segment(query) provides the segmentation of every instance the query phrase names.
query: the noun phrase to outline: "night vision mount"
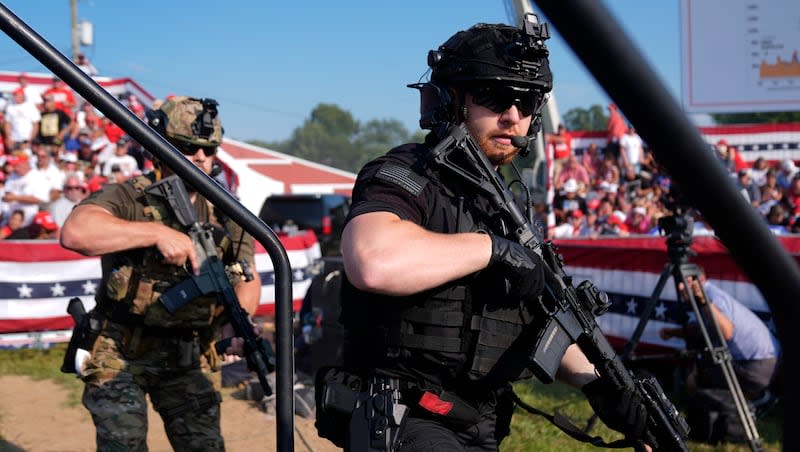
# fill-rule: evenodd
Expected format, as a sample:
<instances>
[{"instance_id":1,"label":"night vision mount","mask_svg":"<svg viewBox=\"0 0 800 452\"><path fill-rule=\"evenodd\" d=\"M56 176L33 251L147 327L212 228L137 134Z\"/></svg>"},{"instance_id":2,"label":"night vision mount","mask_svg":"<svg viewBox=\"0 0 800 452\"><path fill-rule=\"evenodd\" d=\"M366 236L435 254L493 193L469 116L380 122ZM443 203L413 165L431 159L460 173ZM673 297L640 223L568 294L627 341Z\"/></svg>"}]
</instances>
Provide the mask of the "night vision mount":
<instances>
[{"instance_id":1,"label":"night vision mount","mask_svg":"<svg viewBox=\"0 0 800 452\"><path fill-rule=\"evenodd\" d=\"M536 14L526 13L520 28L507 25L478 24L467 30L456 33L437 49L428 51L427 61L431 75L431 81L407 85L420 91L420 128L428 130L445 130L459 120L458 106L449 87L461 87L485 83L499 83L539 92L543 98L552 88L552 76L547 58L549 53L544 43L550 36L548 25L540 22ZM540 122L537 108L532 129L528 135L537 133Z\"/></svg>"},{"instance_id":2,"label":"night vision mount","mask_svg":"<svg viewBox=\"0 0 800 452\"><path fill-rule=\"evenodd\" d=\"M196 136L202 137L204 139L209 139L214 133L214 121L218 115L218 103L215 99L205 98L201 100L203 109L196 119L191 125L192 133Z\"/></svg>"},{"instance_id":3,"label":"night vision mount","mask_svg":"<svg viewBox=\"0 0 800 452\"><path fill-rule=\"evenodd\" d=\"M540 23L538 17L533 13L527 13L523 19L521 33L518 33L516 38L512 45L508 50L509 55L516 55L519 66L519 70L529 73L534 77L538 77L540 74L541 63L539 59L548 57L549 53L544 43L544 41L550 38L549 28L546 23Z\"/></svg>"}]
</instances>

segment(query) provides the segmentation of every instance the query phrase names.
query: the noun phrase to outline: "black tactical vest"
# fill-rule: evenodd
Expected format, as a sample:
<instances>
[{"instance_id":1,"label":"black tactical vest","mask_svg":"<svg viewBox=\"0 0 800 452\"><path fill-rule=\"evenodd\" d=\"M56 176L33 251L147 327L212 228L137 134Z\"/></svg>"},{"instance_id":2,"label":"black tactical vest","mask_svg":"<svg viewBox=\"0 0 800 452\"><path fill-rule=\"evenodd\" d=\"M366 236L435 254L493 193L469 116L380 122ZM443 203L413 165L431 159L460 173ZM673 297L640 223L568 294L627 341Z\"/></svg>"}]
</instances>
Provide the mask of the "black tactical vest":
<instances>
[{"instance_id":1,"label":"black tactical vest","mask_svg":"<svg viewBox=\"0 0 800 452\"><path fill-rule=\"evenodd\" d=\"M448 386L489 380L498 384L530 376L527 366L528 351L517 349L514 343L522 333L524 326L533 322L533 318L521 303L506 296L506 281L498 270L488 268L465 278L410 297L392 297L367 293L356 289L346 281L343 286L342 302L343 306L342 320L346 329L346 363L365 373L375 369L382 373L413 380L422 385ZM390 154L415 173L418 181L423 180L428 216L421 225L429 230L446 233L482 231L503 234L503 225L488 202L451 175L409 158L424 152L421 145L408 153ZM389 159L390 164L398 164Z\"/></svg>"}]
</instances>

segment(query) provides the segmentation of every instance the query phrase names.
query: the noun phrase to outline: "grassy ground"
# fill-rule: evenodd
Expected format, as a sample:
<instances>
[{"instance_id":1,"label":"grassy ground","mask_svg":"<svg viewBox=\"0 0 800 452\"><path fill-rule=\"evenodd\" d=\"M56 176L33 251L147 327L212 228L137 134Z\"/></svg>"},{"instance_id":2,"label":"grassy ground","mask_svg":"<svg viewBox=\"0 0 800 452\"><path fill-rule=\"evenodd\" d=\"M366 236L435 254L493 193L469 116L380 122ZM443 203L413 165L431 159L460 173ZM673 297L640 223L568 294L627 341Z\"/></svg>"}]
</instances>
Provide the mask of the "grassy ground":
<instances>
[{"instance_id":1,"label":"grassy ground","mask_svg":"<svg viewBox=\"0 0 800 452\"><path fill-rule=\"evenodd\" d=\"M7 350L0 350L0 376L9 375L26 375L36 380L43 379L50 379L65 387L69 391L68 402L71 406L79 403L83 386L82 382L73 375L60 372L60 368L67 344L58 344L47 350L33 349Z\"/></svg>"},{"instance_id":2,"label":"grassy ground","mask_svg":"<svg viewBox=\"0 0 800 452\"><path fill-rule=\"evenodd\" d=\"M81 382L71 375L64 374L59 371L65 347L60 345L47 350L0 350L0 375L27 375L35 379L52 379L66 388L69 394L67 403L71 405L79 404L82 387ZM531 415L518 408L513 418L511 435L502 443L502 451L530 451L534 450L567 452L588 451L598 451L596 447L576 441L566 435L544 418ZM561 384L544 385L536 381L526 381L516 384L515 390L522 400L542 410L552 413L556 410L569 416L575 425L582 427L593 412L580 391ZM764 417L758 420L758 429L766 451L781 451L781 439L782 406L779 404ZM696 443L688 443L689 449L693 451L745 451L749 448L739 445L728 445L712 446ZM622 437L598 422L597 426L591 431L591 435L599 435L608 442Z\"/></svg>"},{"instance_id":3,"label":"grassy ground","mask_svg":"<svg viewBox=\"0 0 800 452\"><path fill-rule=\"evenodd\" d=\"M569 437L543 417L531 415L518 407L513 418L511 434L501 445L502 452L515 451L545 450L563 452L596 451L600 449ZM523 401L551 414L556 410L567 415L577 427L583 427L593 412L585 397L577 390L562 384L545 385L535 381L526 381L515 384L515 391ZM781 408L780 403L763 418L756 421L765 451L781 451ZM692 451L750 451L748 446L727 444L714 446L689 441L688 448ZM600 436L607 442L622 438L621 434L609 429L599 421L589 434L593 436Z\"/></svg>"}]
</instances>

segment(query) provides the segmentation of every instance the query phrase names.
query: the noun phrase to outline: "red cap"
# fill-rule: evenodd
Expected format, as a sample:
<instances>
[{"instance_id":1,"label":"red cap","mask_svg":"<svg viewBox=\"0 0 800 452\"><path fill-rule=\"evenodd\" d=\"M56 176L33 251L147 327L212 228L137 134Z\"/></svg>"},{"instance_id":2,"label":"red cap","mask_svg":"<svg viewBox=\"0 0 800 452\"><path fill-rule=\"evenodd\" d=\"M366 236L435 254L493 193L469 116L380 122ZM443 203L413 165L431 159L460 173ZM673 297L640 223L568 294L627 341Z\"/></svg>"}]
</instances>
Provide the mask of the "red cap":
<instances>
[{"instance_id":1,"label":"red cap","mask_svg":"<svg viewBox=\"0 0 800 452\"><path fill-rule=\"evenodd\" d=\"M727 140L723 139L720 139L717 143L717 145L725 145L727 146L728 144Z\"/></svg>"},{"instance_id":2,"label":"red cap","mask_svg":"<svg viewBox=\"0 0 800 452\"><path fill-rule=\"evenodd\" d=\"M51 232L57 230L58 226L49 212L45 211L39 211L35 216L32 223L42 226L46 230Z\"/></svg>"},{"instance_id":3,"label":"red cap","mask_svg":"<svg viewBox=\"0 0 800 452\"><path fill-rule=\"evenodd\" d=\"M96 176L87 181L89 191L93 193L100 190L107 181L107 178L100 176Z\"/></svg>"},{"instance_id":4,"label":"red cap","mask_svg":"<svg viewBox=\"0 0 800 452\"><path fill-rule=\"evenodd\" d=\"M19 163L23 163L28 161L28 157L27 154L21 153L15 153L6 157L6 163L7 163L13 166L19 164Z\"/></svg>"},{"instance_id":5,"label":"red cap","mask_svg":"<svg viewBox=\"0 0 800 452\"><path fill-rule=\"evenodd\" d=\"M583 217L583 213L581 210L577 209L572 211L571 210L570 216L574 217L575 218L581 218Z\"/></svg>"}]
</instances>

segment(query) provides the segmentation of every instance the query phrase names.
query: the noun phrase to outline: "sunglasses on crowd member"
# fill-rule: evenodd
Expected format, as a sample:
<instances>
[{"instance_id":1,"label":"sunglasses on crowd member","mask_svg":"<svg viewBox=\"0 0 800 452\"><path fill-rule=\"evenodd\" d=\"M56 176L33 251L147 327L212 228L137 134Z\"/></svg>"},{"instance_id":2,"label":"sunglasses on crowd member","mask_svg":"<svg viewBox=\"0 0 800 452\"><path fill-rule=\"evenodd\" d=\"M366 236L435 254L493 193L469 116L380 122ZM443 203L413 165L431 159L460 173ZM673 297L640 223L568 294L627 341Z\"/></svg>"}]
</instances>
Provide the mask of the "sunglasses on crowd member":
<instances>
[{"instance_id":1,"label":"sunglasses on crowd member","mask_svg":"<svg viewBox=\"0 0 800 452\"><path fill-rule=\"evenodd\" d=\"M85 189L81 186L77 186L68 185L64 186L64 190L79 190L83 191Z\"/></svg>"},{"instance_id":2,"label":"sunglasses on crowd member","mask_svg":"<svg viewBox=\"0 0 800 452\"><path fill-rule=\"evenodd\" d=\"M532 115L537 109L541 100L541 95L537 92L533 90L497 85L484 85L469 88L468 91L472 96L473 103L486 108L495 113L502 113L509 109L512 105L516 105L521 115L525 117Z\"/></svg>"},{"instance_id":3,"label":"sunglasses on crowd member","mask_svg":"<svg viewBox=\"0 0 800 452\"><path fill-rule=\"evenodd\" d=\"M185 143L179 143L177 144L173 143L174 147L178 150L183 154L188 156L193 155L200 149L201 149L206 157L210 157L215 155L217 151L217 146L202 146Z\"/></svg>"}]
</instances>

